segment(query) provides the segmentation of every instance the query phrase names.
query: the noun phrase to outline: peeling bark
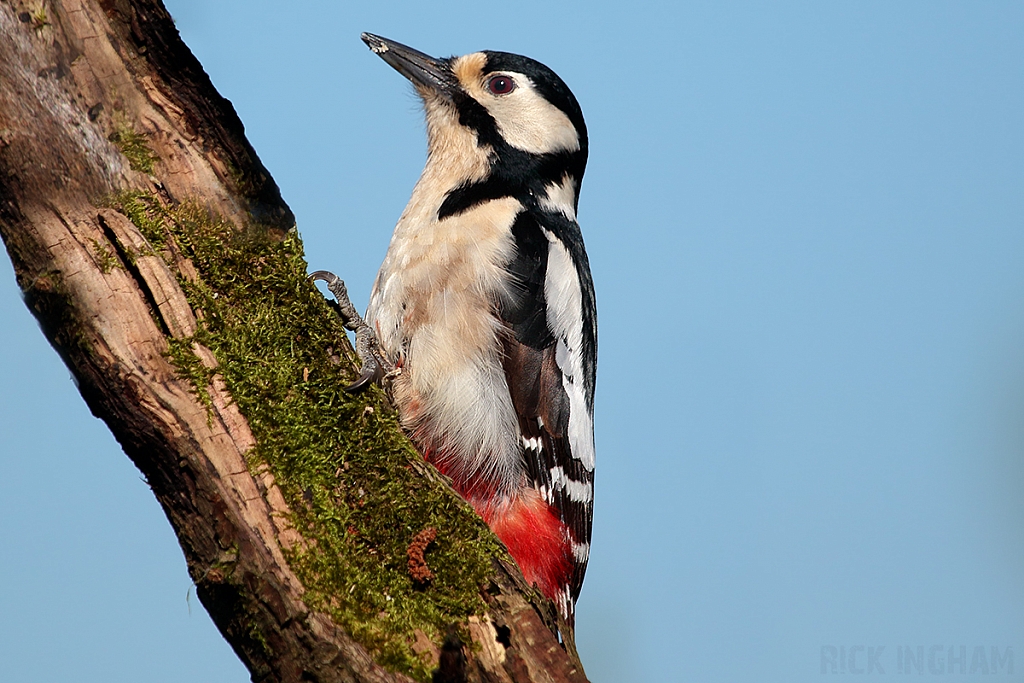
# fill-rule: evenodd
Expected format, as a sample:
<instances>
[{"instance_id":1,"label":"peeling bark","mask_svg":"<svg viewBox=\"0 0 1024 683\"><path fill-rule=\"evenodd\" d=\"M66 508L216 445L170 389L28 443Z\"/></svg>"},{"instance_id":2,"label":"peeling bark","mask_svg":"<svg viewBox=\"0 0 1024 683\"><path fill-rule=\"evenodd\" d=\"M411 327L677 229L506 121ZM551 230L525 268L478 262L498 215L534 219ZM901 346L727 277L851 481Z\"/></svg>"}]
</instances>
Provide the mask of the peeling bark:
<instances>
[{"instance_id":1,"label":"peeling bark","mask_svg":"<svg viewBox=\"0 0 1024 683\"><path fill-rule=\"evenodd\" d=\"M173 341L188 343L203 326L203 312L194 310L183 287L200 278L190 261L171 244L160 254L132 220L109 206L111 197L128 189L144 192L169 206L195 200L232 224L280 239L294 226L294 217L244 135L242 123L180 39L168 13L157 0L65 0L33 5L14 0L0 0L0 229L26 302L72 373L90 410L105 422L148 481L178 536L200 599L256 681L386 682L415 680L380 664L365 646L323 612L310 608L303 599L307 590L289 561L310 542L293 524L294 512L273 473L265 468L254 470L247 458L256 443L250 423L228 391L213 351L192 340L191 349L212 378L200 393L167 353ZM559 624L553 606L527 586L506 553L494 553L490 582L478 587L484 609L454 627L448 639L416 632L409 646L437 667L434 681L585 681L585 676L565 624ZM412 466L432 488L447 486L427 465ZM469 635L474 644L462 647L456 632Z\"/></svg>"}]
</instances>

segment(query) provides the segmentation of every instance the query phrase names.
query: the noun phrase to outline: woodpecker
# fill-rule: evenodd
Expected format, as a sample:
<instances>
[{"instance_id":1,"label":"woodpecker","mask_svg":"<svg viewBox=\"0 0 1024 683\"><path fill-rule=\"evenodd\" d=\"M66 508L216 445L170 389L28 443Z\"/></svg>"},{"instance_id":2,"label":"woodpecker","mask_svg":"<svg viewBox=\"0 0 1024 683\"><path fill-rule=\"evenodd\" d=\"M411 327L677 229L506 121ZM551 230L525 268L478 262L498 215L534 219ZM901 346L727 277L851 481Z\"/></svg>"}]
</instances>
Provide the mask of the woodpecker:
<instances>
[{"instance_id":1,"label":"woodpecker","mask_svg":"<svg viewBox=\"0 0 1024 683\"><path fill-rule=\"evenodd\" d=\"M357 344L365 363L360 385L381 375L376 359L391 367L391 392L403 425L426 459L444 473L508 548L526 578L551 599L571 626L588 559L592 528L594 463L593 413L597 351L595 295L588 260L576 214L588 151L587 132L580 106L571 91L551 69L528 57L488 50L450 58L434 58L392 40L364 33L362 39L374 53L412 82L425 108L429 158L398 223L371 293L365 324L356 320ZM341 281L321 271L321 279Z\"/></svg>"}]
</instances>

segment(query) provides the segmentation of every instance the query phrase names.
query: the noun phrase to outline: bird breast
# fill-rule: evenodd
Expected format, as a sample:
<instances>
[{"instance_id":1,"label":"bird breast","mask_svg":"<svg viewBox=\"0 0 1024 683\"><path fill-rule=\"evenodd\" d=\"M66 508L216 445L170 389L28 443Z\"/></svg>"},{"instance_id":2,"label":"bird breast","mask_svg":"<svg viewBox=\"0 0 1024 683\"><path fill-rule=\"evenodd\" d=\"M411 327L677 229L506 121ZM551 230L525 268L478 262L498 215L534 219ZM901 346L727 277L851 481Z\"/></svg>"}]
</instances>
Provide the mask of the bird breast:
<instances>
[{"instance_id":1,"label":"bird breast","mask_svg":"<svg viewBox=\"0 0 1024 683\"><path fill-rule=\"evenodd\" d=\"M398 223L372 293L367 316L377 332L383 351L403 369L393 384L393 395L404 425L425 452L442 470L457 479L482 479L497 488L511 491L520 482L521 464L518 425L502 368L498 335L502 327L494 312L498 301L509 294L507 264L515 254L511 227L522 206L513 197L491 200L462 213L437 220L437 210L445 195L431 191L431 178L425 173Z\"/></svg>"}]
</instances>

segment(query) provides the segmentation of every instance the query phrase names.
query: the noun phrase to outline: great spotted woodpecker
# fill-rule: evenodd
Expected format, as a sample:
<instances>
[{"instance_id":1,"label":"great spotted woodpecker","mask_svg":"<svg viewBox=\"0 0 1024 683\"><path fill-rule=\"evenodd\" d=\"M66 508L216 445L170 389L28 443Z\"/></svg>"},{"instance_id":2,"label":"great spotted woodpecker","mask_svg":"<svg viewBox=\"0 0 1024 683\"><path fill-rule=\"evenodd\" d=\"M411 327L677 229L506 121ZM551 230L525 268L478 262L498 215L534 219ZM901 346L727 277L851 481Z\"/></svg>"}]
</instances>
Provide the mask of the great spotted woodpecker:
<instances>
[{"instance_id":1,"label":"great spotted woodpecker","mask_svg":"<svg viewBox=\"0 0 1024 683\"><path fill-rule=\"evenodd\" d=\"M363 42L412 83L424 103L428 140L427 164L397 225L373 288L364 324L348 304L364 366L361 384L380 375L374 356L393 367L392 394L404 426L425 457L448 477L508 548L528 581L537 584L571 625L588 559L592 525L594 464L593 415L597 348L595 294L576 212L588 151L587 131L578 101L560 78L542 63L517 55L489 50L440 60L380 36L362 34ZM335 276L320 271L336 294L345 292Z\"/></svg>"}]
</instances>

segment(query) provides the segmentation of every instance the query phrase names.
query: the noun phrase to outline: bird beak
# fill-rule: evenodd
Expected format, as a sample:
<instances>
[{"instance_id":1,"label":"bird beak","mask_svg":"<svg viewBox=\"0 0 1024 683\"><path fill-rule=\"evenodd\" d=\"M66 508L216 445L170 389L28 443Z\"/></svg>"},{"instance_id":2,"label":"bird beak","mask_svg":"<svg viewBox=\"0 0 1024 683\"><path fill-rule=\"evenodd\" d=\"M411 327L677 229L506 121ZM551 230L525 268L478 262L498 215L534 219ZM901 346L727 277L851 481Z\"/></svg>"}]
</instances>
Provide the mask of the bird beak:
<instances>
[{"instance_id":1,"label":"bird beak","mask_svg":"<svg viewBox=\"0 0 1024 683\"><path fill-rule=\"evenodd\" d=\"M448 60L436 59L403 44L369 33L362 33L361 38L370 49L396 70L412 82L418 88L425 88L450 100L458 82L452 72Z\"/></svg>"}]
</instances>

